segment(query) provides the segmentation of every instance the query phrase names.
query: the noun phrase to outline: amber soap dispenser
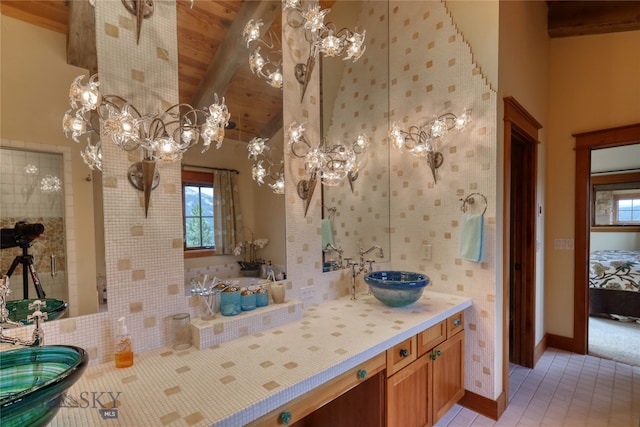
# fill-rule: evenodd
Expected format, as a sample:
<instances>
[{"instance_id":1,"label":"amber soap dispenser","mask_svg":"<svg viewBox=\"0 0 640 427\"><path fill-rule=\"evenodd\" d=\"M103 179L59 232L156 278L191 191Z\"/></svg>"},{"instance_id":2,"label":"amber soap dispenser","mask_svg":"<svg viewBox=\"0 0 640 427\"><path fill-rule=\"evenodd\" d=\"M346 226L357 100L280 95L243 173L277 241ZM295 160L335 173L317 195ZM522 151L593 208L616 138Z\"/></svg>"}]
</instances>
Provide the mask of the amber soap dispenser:
<instances>
[{"instance_id":1,"label":"amber soap dispenser","mask_svg":"<svg viewBox=\"0 0 640 427\"><path fill-rule=\"evenodd\" d=\"M124 322L126 318L122 317L118 320L119 326L119 333L116 341L115 354L115 368L124 368L132 366L134 357L132 349L132 344L131 337Z\"/></svg>"}]
</instances>

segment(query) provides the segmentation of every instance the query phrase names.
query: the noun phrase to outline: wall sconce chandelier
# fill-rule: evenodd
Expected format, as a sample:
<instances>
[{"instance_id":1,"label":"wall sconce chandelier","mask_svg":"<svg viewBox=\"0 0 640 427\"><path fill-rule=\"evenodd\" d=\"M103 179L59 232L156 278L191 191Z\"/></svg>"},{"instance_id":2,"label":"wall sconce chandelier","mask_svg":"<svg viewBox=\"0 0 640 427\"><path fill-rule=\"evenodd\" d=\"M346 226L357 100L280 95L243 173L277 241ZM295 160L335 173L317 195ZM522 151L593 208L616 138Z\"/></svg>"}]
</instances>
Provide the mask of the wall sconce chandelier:
<instances>
[{"instance_id":1,"label":"wall sconce chandelier","mask_svg":"<svg viewBox=\"0 0 640 427\"><path fill-rule=\"evenodd\" d=\"M269 43L260 38L260 34L261 28L264 24L261 19L255 20L251 19L245 26L243 33L243 37L249 49L252 42L256 42L257 45L250 54L249 59L250 68L253 74L265 79L270 86L282 89L283 83L283 76L281 68L282 56L281 43L279 38L274 31L269 30L267 34L269 38ZM274 52L279 54L279 60L272 60L273 53L263 57L260 51L262 46L273 51L277 46L281 47Z\"/></svg>"},{"instance_id":2,"label":"wall sconce chandelier","mask_svg":"<svg viewBox=\"0 0 640 427\"><path fill-rule=\"evenodd\" d=\"M417 126L413 125L409 127L408 131L401 130L398 122L393 123L389 132L389 137L393 145L402 152L408 152L420 158L426 158L436 184L437 182L437 170L443 163L444 159L443 155L438 149L441 142L447 133L451 131L461 132L471 121L471 109L465 109L462 115L457 116L452 113L448 113L438 116L434 116L432 120Z\"/></svg>"},{"instance_id":3,"label":"wall sconce chandelier","mask_svg":"<svg viewBox=\"0 0 640 427\"><path fill-rule=\"evenodd\" d=\"M151 189L158 185L159 176L155 168L156 162L175 162L181 160L182 154L202 140L204 152L208 150L212 142L216 142L216 148L220 148L230 116L223 98L220 103L216 94L214 104L205 109L196 109L187 104L175 104L160 114L152 115L143 115L127 100L117 95L102 94L99 89L98 74L89 77L88 84L82 84L83 76L79 76L72 82L69 93L69 100L72 108L65 113L63 120L63 130L66 136L79 143L79 138L86 136L87 146L82 152L82 157L89 168L102 170L101 141L92 142L101 131L107 136L123 151L131 151L142 147L144 156L143 161L132 165L129 171L129 179L132 185L145 193L145 217L147 213Z\"/></svg>"},{"instance_id":4,"label":"wall sconce chandelier","mask_svg":"<svg viewBox=\"0 0 640 427\"><path fill-rule=\"evenodd\" d=\"M275 194L284 194L285 185L284 172L284 164L283 160L278 164L274 163L270 156L265 153L271 149L266 144L269 138L264 138L254 137L248 144L247 148L249 155L248 157L256 162L252 167L252 178L259 186L265 183L265 179L269 179L271 182L267 184ZM266 170L264 165L265 161L267 164ZM277 172L272 169L278 168Z\"/></svg>"},{"instance_id":5,"label":"wall sconce chandelier","mask_svg":"<svg viewBox=\"0 0 640 427\"><path fill-rule=\"evenodd\" d=\"M357 179L359 171L363 168L366 162L366 152L369 145L369 139L363 134L358 134L352 143L346 144L339 142L332 145L324 142L313 148L304 135L304 124L293 123L287 128L286 138L288 149L296 157L304 160L304 169L309 178L298 182L297 187L298 196L305 201L305 217L318 179L323 185L332 186L338 185L346 179L353 189L353 182Z\"/></svg>"},{"instance_id":6,"label":"wall sconce chandelier","mask_svg":"<svg viewBox=\"0 0 640 427\"><path fill-rule=\"evenodd\" d=\"M346 55L343 59L356 61L362 56L366 49L364 45L366 30L361 33L353 32L346 28L337 30L333 23L324 23L325 16L329 13L331 9L320 9L317 0L311 1L304 8L301 0L283 0L283 11L289 11L288 24L294 28L303 27L305 38L309 44L309 53L306 64L299 63L295 67L295 75L302 88L301 102L304 97L317 57L321 52L324 56L331 57Z\"/></svg>"}]
</instances>

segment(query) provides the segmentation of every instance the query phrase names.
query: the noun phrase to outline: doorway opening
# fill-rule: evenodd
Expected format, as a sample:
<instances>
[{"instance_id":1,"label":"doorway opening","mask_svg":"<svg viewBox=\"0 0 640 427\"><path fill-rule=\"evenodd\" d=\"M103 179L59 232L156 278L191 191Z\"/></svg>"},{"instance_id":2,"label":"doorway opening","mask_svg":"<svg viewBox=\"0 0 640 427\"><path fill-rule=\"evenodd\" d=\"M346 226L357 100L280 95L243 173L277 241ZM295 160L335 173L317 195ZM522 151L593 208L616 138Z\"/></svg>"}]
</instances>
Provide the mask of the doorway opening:
<instances>
[{"instance_id":1,"label":"doorway opening","mask_svg":"<svg viewBox=\"0 0 640 427\"><path fill-rule=\"evenodd\" d=\"M588 132L573 135L576 139L575 218L575 250L574 273L574 317L573 348L568 350L584 355L588 352L589 300L589 270L591 218L592 213L591 208L592 199L591 182L591 156L592 150L625 146L640 142L640 123L631 125Z\"/></svg>"}]
</instances>

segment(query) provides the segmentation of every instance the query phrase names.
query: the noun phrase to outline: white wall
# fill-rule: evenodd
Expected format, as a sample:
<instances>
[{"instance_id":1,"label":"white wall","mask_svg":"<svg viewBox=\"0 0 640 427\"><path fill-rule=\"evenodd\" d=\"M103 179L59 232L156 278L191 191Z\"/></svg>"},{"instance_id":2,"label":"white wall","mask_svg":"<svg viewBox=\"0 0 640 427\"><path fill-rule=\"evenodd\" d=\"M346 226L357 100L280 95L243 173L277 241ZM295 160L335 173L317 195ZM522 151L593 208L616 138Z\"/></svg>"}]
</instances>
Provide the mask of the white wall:
<instances>
[{"instance_id":1,"label":"white wall","mask_svg":"<svg viewBox=\"0 0 640 427\"><path fill-rule=\"evenodd\" d=\"M590 232L590 252L601 250L629 250L636 251L640 250L640 233L634 232Z\"/></svg>"}]
</instances>

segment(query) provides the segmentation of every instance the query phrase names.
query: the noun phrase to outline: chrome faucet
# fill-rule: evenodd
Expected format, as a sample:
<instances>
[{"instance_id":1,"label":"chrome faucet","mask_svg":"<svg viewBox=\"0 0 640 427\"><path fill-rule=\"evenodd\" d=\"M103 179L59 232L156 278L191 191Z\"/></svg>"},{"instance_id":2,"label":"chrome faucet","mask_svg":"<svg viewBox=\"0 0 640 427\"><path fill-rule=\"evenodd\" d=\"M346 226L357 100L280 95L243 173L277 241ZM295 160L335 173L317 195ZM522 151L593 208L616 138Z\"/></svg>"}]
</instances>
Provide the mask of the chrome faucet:
<instances>
[{"instance_id":1,"label":"chrome faucet","mask_svg":"<svg viewBox=\"0 0 640 427\"><path fill-rule=\"evenodd\" d=\"M323 250L325 253L328 252L333 251L338 253L338 264L337 269L340 269L344 268L343 263L343 254L344 250L335 246L331 243L327 243Z\"/></svg>"},{"instance_id":2,"label":"chrome faucet","mask_svg":"<svg viewBox=\"0 0 640 427\"><path fill-rule=\"evenodd\" d=\"M364 268L364 262L365 264L364 255L366 255L375 250L379 250L379 258L384 258L384 252L382 247L378 245L373 245L373 246L366 250L362 250L362 246L361 248L358 253L359 253L360 259L360 264L361 268ZM371 260L367 260L367 261L370 265L370 269L372 267L371 263L375 261Z\"/></svg>"},{"instance_id":3,"label":"chrome faucet","mask_svg":"<svg viewBox=\"0 0 640 427\"><path fill-rule=\"evenodd\" d=\"M41 322L48 318L48 314L40 309L46 306L46 302L36 300L27 307L35 310L33 314L27 316L27 322L35 322L35 328L33 332L31 340L23 340L19 338L5 335L4 330L5 327L17 327L24 326L19 322L14 321L9 318L9 314L6 308L6 297L10 294L9 281L8 276L4 275L0 284L0 343L7 343L15 345L30 346L44 346L44 331L41 326Z\"/></svg>"},{"instance_id":4,"label":"chrome faucet","mask_svg":"<svg viewBox=\"0 0 640 427\"><path fill-rule=\"evenodd\" d=\"M375 250L378 250L380 259L384 257L384 253L383 248L377 245L373 245L373 246L366 250L361 249L358 251L359 259L359 263L353 262L351 258L344 258L347 262L347 266L350 266L352 270L352 281L351 300L356 300L356 279L359 274L363 272L367 273L368 272L373 271L373 262L375 262L372 258L365 261L364 256L370 253ZM369 264L368 271L365 263Z\"/></svg>"}]
</instances>

